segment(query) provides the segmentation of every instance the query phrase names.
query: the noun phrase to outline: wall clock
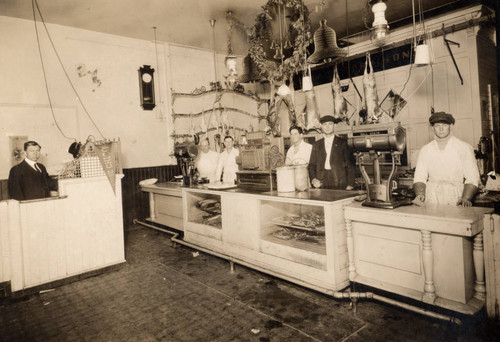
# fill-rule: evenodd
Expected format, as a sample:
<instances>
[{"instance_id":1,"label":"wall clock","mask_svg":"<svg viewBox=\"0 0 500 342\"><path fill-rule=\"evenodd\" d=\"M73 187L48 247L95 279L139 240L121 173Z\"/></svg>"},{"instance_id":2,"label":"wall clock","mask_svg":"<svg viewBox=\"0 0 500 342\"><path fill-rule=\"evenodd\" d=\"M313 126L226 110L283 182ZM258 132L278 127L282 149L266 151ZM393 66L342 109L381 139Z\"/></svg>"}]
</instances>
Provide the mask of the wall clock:
<instances>
[{"instance_id":1,"label":"wall clock","mask_svg":"<svg viewBox=\"0 0 500 342\"><path fill-rule=\"evenodd\" d=\"M138 71L139 75L140 93L140 97L141 105L144 110L152 110L155 106L154 81L153 75L155 70L148 65L143 65Z\"/></svg>"}]
</instances>

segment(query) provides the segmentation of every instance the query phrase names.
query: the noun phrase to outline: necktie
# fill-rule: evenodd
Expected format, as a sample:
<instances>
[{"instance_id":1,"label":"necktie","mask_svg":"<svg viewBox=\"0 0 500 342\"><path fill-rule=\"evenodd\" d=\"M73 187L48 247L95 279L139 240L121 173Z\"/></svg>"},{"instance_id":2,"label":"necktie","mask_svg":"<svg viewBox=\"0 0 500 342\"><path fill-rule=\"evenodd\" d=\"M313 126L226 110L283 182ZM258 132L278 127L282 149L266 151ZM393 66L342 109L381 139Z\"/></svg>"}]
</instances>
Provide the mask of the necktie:
<instances>
[{"instance_id":1,"label":"necktie","mask_svg":"<svg viewBox=\"0 0 500 342\"><path fill-rule=\"evenodd\" d=\"M41 173L41 169L39 167L37 163L33 164L35 165L35 169L39 172Z\"/></svg>"}]
</instances>

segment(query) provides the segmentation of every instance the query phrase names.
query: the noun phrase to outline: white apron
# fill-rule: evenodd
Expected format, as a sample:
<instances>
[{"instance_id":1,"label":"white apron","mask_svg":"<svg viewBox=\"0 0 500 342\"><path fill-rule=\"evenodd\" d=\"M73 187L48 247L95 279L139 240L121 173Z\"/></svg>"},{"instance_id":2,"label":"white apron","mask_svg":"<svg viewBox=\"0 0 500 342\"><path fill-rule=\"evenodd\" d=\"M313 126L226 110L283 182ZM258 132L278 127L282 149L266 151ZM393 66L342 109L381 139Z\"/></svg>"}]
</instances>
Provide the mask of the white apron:
<instances>
[{"instance_id":1,"label":"white apron","mask_svg":"<svg viewBox=\"0 0 500 342\"><path fill-rule=\"evenodd\" d=\"M477 185L479 180L479 175L471 147L452 136L448 142L444 150L440 150L434 140L422 149L417 162L417 169L415 175L415 182L422 182L426 183L426 202L440 204L455 205L462 195L464 187L464 182Z\"/></svg>"}]
</instances>

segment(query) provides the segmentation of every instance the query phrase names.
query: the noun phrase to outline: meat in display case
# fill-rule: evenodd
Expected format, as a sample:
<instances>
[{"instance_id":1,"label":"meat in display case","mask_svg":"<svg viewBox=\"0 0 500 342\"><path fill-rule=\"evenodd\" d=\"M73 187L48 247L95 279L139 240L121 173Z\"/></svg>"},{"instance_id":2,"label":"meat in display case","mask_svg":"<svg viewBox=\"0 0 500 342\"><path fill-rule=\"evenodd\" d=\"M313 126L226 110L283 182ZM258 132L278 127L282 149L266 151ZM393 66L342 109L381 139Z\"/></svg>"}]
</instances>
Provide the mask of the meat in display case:
<instances>
[{"instance_id":1,"label":"meat in display case","mask_svg":"<svg viewBox=\"0 0 500 342\"><path fill-rule=\"evenodd\" d=\"M195 193L189 195L188 201L190 202L188 207L187 220L191 222L212 227L213 228L220 229L222 228L221 209L221 200L220 196L212 194L202 193Z\"/></svg>"},{"instance_id":2,"label":"meat in display case","mask_svg":"<svg viewBox=\"0 0 500 342\"><path fill-rule=\"evenodd\" d=\"M272 201L261 201L261 251L265 253L276 255L317 268L326 268L325 215L324 206L318 206L295 203Z\"/></svg>"}]
</instances>

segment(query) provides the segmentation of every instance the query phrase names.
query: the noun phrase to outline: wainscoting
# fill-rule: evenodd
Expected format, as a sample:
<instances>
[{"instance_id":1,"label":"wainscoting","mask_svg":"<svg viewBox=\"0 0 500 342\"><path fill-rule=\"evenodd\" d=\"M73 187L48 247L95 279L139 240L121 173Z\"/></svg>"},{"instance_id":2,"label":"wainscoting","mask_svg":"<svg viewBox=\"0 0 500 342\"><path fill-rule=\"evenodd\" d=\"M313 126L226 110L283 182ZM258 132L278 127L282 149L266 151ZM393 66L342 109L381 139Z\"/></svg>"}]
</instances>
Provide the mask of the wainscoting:
<instances>
[{"instance_id":1,"label":"wainscoting","mask_svg":"<svg viewBox=\"0 0 500 342\"><path fill-rule=\"evenodd\" d=\"M176 175L182 174L178 166L179 165L163 165L165 166L150 167L127 169L123 169L124 177L122 181L124 227L126 228L131 225L134 219L138 219L143 220L149 216L149 198L148 193L142 192L139 183L142 180L153 178L158 179L158 182L165 182L171 180Z\"/></svg>"},{"instance_id":2,"label":"wainscoting","mask_svg":"<svg viewBox=\"0 0 500 342\"><path fill-rule=\"evenodd\" d=\"M139 185L138 185L141 180L152 178L157 178L159 183L171 180L176 175L181 174L178 165L165 165L163 166L149 167L139 168L123 169L124 177L122 180L122 191L123 215L124 227L126 228L131 225L134 219L138 219L142 220L149 217L149 200L148 193L142 192ZM0 200L9 200L7 188L7 180L0 180Z\"/></svg>"}]
</instances>

